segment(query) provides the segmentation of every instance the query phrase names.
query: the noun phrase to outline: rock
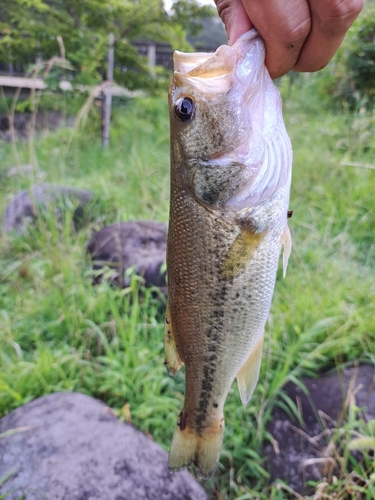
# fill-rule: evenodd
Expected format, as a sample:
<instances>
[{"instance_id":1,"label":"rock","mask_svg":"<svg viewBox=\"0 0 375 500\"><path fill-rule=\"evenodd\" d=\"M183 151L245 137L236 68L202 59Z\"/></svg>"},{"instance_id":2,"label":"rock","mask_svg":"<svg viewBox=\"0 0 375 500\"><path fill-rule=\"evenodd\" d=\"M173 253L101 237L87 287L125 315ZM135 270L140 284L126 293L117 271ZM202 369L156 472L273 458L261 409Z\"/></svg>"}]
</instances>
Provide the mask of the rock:
<instances>
[{"instance_id":1,"label":"rock","mask_svg":"<svg viewBox=\"0 0 375 500\"><path fill-rule=\"evenodd\" d=\"M104 403L82 394L66 392L54 394L40 398L15 410L0 420L0 433L20 428L19 432L0 439L0 479L14 471L10 477L0 488L0 496L8 492L7 500L16 500L26 491L25 500L207 500L207 495L195 479L186 471L175 473L169 471L167 465L167 453L161 447L130 424L125 424L116 419Z\"/></svg>"},{"instance_id":2,"label":"rock","mask_svg":"<svg viewBox=\"0 0 375 500\"><path fill-rule=\"evenodd\" d=\"M301 427L296 418L292 418L275 405L267 431L275 438L280 452L276 453L273 445L268 442L263 451L263 456L268 456L268 469L271 475L271 480L281 479L299 494L312 494L311 488L305 484L309 481L320 481L327 473L327 466L332 468L330 472L334 474L334 462L329 460L324 462L315 460L326 456L328 442L327 437L322 431L326 428L334 427L331 419L336 422L342 411L350 381L354 382L353 389L361 387L355 394L356 405L363 409L363 415L366 420L375 419L375 402L374 367L370 365L363 365L356 369L346 369L343 373L326 376L317 379L303 378L302 382L308 390L307 396L296 384L288 383L283 389L286 394L299 408L305 425ZM309 438L315 438L314 442Z\"/></svg>"},{"instance_id":3,"label":"rock","mask_svg":"<svg viewBox=\"0 0 375 500\"><path fill-rule=\"evenodd\" d=\"M148 221L138 221L134 222L121 222L103 228L92 237L88 245L88 250L94 263L94 269L99 270L105 265L115 269L110 281L121 287L129 286L130 279L125 276L125 272L129 267L134 267L136 273L144 278L146 284L160 287L166 296L166 273L161 271L166 259L167 225L163 223ZM100 282L103 276L98 276L96 282Z\"/></svg>"},{"instance_id":4,"label":"rock","mask_svg":"<svg viewBox=\"0 0 375 500\"><path fill-rule=\"evenodd\" d=\"M74 217L79 218L82 214L83 206L93 199L93 195L87 190L67 187L55 184L42 183L34 186L27 190L19 192L7 206L4 213L2 227L4 232L16 231L23 234L31 220L35 220L39 214L41 210L54 206L57 217L61 214L61 207L69 199L74 203L75 207Z\"/></svg>"}]
</instances>

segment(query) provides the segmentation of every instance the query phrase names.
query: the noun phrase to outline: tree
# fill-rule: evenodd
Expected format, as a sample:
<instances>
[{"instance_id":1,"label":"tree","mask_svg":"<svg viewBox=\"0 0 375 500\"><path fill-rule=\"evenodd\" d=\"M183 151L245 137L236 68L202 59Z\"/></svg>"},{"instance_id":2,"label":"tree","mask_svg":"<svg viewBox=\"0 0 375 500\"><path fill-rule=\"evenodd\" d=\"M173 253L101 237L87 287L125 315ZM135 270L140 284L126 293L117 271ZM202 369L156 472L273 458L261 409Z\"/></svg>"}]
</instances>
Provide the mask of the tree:
<instances>
[{"instance_id":1,"label":"tree","mask_svg":"<svg viewBox=\"0 0 375 500\"><path fill-rule=\"evenodd\" d=\"M0 60L9 63L17 62L27 64L33 62L39 55L44 61L61 52L58 39L62 39L66 56L72 64L75 71L75 81L87 84L97 83L104 78L108 43L108 35L111 31L115 36L115 80L131 88L154 88L155 83L150 76L146 58L140 56L131 42L139 38L170 42L172 46L183 50L189 47L186 38L185 29L195 29L194 20L213 14L207 6L201 8L195 0L180 0L175 2L171 16L165 11L162 0L2 0L0 4Z\"/></svg>"},{"instance_id":2,"label":"tree","mask_svg":"<svg viewBox=\"0 0 375 500\"><path fill-rule=\"evenodd\" d=\"M362 95L369 94L372 100L375 96L375 18L374 20L375 9L373 8L366 11L367 16L361 16L354 28L352 36L350 38L350 46L347 50L346 61L347 69L354 87Z\"/></svg>"},{"instance_id":3,"label":"tree","mask_svg":"<svg viewBox=\"0 0 375 500\"><path fill-rule=\"evenodd\" d=\"M333 61L331 65L331 91L339 102L354 109L358 104L372 107L375 101L375 2L369 1L360 15L351 28Z\"/></svg>"}]
</instances>

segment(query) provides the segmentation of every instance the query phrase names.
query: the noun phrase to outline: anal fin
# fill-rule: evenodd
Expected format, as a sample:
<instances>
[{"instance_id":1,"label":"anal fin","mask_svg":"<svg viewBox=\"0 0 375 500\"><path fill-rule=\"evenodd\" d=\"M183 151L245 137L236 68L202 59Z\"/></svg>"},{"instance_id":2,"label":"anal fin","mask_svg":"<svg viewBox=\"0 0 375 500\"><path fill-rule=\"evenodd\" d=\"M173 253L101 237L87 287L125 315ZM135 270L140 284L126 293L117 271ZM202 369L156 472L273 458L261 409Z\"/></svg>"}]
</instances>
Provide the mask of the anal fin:
<instances>
[{"instance_id":1,"label":"anal fin","mask_svg":"<svg viewBox=\"0 0 375 500\"><path fill-rule=\"evenodd\" d=\"M170 314L168 305L167 307L165 320L164 333L164 338L165 364L169 374L173 376L179 370L183 363L178 353L176 345L173 334L173 328Z\"/></svg>"},{"instance_id":2,"label":"anal fin","mask_svg":"<svg viewBox=\"0 0 375 500\"><path fill-rule=\"evenodd\" d=\"M246 405L250 399L253 393L256 386L258 380L261 362L262 351L263 341L263 332L257 341L244 364L242 366L237 374L237 382L241 400L244 406Z\"/></svg>"}]
</instances>

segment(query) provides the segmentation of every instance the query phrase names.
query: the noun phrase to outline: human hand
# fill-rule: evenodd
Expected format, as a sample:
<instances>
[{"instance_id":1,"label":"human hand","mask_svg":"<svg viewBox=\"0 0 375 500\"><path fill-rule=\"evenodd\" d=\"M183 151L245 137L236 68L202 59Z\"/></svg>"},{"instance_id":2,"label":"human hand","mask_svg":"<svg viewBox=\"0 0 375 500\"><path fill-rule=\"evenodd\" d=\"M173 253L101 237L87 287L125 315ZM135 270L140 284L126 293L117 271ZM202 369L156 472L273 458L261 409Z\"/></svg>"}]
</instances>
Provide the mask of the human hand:
<instances>
[{"instance_id":1,"label":"human hand","mask_svg":"<svg viewBox=\"0 0 375 500\"><path fill-rule=\"evenodd\" d=\"M272 78L280 77L291 69L301 72L310 72L317 71L326 66L336 52L348 30L362 9L365 0L215 0L219 14L223 21L227 32L229 46L233 44L242 34L255 27L264 40L266 49L266 65Z\"/></svg>"}]
</instances>

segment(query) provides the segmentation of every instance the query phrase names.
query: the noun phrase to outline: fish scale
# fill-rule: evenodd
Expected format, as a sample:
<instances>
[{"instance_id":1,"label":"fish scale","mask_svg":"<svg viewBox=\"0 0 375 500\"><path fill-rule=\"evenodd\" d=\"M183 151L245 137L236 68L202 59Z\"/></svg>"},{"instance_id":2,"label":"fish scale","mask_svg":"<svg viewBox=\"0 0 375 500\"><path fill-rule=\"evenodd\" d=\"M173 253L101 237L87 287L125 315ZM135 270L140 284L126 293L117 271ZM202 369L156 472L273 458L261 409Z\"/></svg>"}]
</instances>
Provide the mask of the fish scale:
<instances>
[{"instance_id":1,"label":"fish scale","mask_svg":"<svg viewBox=\"0 0 375 500\"><path fill-rule=\"evenodd\" d=\"M256 31L252 31L240 38L232 48L219 48L215 55L199 54L194 68L194 54L176 54L175 61L176 70L170 90L171 152L171 193L167 256L168 292L165 333L165 363L171 376L185 363L186 385L184 406L177 421L169 457L169 467L175 471L195 462L199 474L205 477L212 475L220 455L224 431L224 404L232 383L237 378L241 399L244 404L249 400L258 379L265 323L269 313L276 277L280 249L283 244L291 251L287 222L291 169L291 148L280 114L278 93L264 66L264 47ZM250 66L250 83L244 77ZM258 99L254 92L262 94Z\"/></svg>"}]
</instances>

